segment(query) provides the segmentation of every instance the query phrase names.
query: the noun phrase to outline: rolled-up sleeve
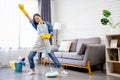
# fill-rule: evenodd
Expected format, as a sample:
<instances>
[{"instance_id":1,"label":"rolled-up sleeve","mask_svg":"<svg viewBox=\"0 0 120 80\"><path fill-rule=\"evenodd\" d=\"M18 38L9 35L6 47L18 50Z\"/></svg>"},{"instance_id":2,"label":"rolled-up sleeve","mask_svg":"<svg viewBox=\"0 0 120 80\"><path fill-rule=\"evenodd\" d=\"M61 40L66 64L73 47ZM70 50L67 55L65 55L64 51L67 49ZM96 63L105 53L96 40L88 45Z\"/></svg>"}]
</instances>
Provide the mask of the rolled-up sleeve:
<instances>
[{"instance_id":1,"label":"rolled-up sleeve","mask_svg":"<svg viewBox=\"0 0 120 80\"><path fill-rule=\"evenodd\" d=\"M30 22L35 30L37 30L37 22L36 24L33 20L31 21Z\"/></svg>"},{"instance_id":2,"label":"rolled-up sleeve","mask_svg":"<svg viewBox=\"0 0 120 80\"><path fill-rule=\"evenodd\" d=\"M48 32L53 35L54 34L53 31L53 27L51 23L47 21L46 22L48 28Z\"/></svg>"}]
</instances>

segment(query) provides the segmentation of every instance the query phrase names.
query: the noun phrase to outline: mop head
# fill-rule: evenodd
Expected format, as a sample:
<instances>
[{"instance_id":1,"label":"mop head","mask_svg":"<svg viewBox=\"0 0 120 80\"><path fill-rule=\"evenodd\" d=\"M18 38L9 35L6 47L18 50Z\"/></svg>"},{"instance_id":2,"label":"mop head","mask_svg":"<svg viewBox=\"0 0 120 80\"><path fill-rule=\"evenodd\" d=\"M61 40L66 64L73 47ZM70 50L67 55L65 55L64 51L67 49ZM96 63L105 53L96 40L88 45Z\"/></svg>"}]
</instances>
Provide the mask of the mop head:
<instances>
[{"instance_id":1,"label":"mop head","mask_svg":"<svg viewBox=\"0 0 120 80\"><path fill-rule=\"evenodd\" d=\"M47 72L45 76L48 77L56 77L60 74L59 73L58 71L52 71L54 70Z\"/></svg>"}]
</instances>

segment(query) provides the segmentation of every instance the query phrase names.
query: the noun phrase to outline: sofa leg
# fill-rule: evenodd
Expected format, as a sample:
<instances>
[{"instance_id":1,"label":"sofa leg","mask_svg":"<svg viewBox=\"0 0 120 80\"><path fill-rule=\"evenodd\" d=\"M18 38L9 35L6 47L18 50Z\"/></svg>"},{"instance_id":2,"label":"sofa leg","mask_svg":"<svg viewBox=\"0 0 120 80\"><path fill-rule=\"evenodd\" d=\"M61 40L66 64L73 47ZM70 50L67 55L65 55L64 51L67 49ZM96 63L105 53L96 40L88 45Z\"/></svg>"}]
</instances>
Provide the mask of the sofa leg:
<instances>
[{"instance_id":1,"label":"sofa leg","mask_svg":"<svg viewBox=\"0 0 120 80\"><path fill-rule=\"evenodd\" d=\"M87 64L89 75L93 74L92 73L90 63L90 61L87 61Z\"/></svg>"}]
</instances>

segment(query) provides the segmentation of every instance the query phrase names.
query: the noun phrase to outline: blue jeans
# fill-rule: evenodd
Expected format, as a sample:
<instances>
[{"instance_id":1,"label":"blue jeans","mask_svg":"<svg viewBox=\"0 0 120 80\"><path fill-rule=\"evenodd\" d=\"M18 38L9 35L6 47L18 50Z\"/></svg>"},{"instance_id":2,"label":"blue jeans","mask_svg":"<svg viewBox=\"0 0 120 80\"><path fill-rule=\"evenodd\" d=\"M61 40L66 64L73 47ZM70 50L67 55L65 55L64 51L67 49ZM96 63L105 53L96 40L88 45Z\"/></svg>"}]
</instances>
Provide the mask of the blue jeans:
<instances>
[{"instance_id":1,"label":"blue jeans","mask_svg":"<svg viewBox=\"0 0 120 80\"><path fill-rule=\"evenodd\" d=\"M37 52L33 52L31 51L28 56L28 58L30 65L30 69L36 68L35 67L34 59L33 59ZM52 53L48 53L48 55L53 61L57 68L58 66L58 68L62 66L61 65L60 63L54 54L54 52L50 52Z\"/></svg>"}]
</instances>

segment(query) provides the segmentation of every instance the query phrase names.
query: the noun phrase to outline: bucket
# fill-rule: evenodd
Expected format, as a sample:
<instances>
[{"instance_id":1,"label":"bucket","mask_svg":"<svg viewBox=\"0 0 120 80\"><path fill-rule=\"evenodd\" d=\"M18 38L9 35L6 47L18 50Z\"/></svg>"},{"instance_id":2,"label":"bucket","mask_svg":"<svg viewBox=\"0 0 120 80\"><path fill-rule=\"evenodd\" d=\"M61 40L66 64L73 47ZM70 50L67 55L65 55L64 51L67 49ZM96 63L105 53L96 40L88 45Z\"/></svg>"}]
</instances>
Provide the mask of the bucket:
<instances>
[{"instance_id":1,"label":"bucket","mask_svg":"<svg viewBox=\"0 0 120 80\"><path fill-rule=\"evenodd\" d=\"M15 72L22 72L22 64L20 63L15 63Z\"/></svg>"}]
</instances>

